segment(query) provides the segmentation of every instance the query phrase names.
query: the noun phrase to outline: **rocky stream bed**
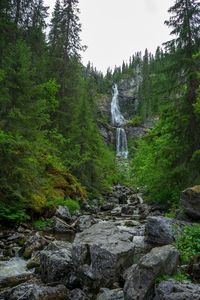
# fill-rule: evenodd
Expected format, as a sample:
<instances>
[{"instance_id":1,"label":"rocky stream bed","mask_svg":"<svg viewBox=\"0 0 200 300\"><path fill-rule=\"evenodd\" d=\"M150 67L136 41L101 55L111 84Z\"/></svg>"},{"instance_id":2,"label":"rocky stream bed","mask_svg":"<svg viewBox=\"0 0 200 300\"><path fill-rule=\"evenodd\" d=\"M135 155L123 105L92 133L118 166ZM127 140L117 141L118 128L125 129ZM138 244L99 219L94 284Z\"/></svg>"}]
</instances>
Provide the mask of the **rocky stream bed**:
<instances>
[{"instance_id":1,"label":"rocky stream bed","mask_svg":"<svg viewBox=\"0 0 200 300\"><path fill-rule=\"evenodd\" d=\"M172 219L163 217L161 209L155 206L149 206L143 202L142 195L127 187L118 185L113 188L113 192L105 195L106 202L102 205L97 205L90 206L85 202L80 213L72 217L66 207L58 207L51 226L48 231L44 232L35 231L28 225L23 224L13 229L2 228L0 232L0 300L85 300L162 300L200 299L200 285L187 281L179 282L173 279L168 279L159 283L155 280L160 276L174 274L179 267L179 253L173 244L176 238L173 228L175 223L180 229L192 219L184 220ZM195 204L200 202L197 193L191 199L198 199L188 206L187 191L182 196L182 201L192 218L192 210L196 217L199 207L195 208Z\"/></svg>"}]
</instances>

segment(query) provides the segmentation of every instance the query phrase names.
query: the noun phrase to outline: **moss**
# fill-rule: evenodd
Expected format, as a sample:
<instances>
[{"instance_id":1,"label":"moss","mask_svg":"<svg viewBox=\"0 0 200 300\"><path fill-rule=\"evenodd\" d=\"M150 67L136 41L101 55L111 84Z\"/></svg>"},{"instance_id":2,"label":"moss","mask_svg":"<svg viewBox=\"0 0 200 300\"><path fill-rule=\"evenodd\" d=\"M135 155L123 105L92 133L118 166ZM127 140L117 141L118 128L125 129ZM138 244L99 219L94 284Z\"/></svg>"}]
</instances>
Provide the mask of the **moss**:
<instances>
[{"instance_id":1,"label":"moss","mask_svg":"<svg viewBox=\"0 0 200 300\"><path fill-rule=\"evenodd\" d=\"M200 193L200 185L197 185L193 187L192 186L191 190L196 193Z\"/></svg>"}]
</instances>

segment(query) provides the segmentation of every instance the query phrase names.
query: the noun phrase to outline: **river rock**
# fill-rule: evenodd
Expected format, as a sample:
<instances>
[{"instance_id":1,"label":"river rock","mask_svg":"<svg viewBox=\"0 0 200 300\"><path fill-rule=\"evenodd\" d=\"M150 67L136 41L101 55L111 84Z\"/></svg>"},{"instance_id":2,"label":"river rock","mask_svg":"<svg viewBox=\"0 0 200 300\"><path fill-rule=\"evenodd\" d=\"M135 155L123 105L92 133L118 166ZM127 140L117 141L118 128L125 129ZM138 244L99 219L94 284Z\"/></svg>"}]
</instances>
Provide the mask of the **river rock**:
<instances>
[{"instance_id":1,"label":"river rock","mask_svg":"<svg viewBox=\"0 0 200 300\"><path fill-rule=\"evenodd\" d=\"M103 289L103 292L101 293L97 296L97 300L124 300L124 295L123 290L119 288L119 289L110 290L108 289Z\"/></svg>"},{"instance_id":2,"label":"river rock","mask_svg":"<svg viewBox=\"0 0 200 300\"><path fill-rule=\"evenodd\" d=\"M110 287L114 282L118 281L122 271L127 268L133 263L134 253L134 244L130 242L131 235L125 233L121 233L117 227L110 222L101 222L103 223L96 224L81 233L77 234L73 244L72 255L74 264L85 285L90 285L94 288L98 288L101 286Z\"/></svg>"},{"instance_id":3,"label":"river rock","mask_svg":"<svg viewBox=\"0 0 200 300\"><path fill-rule=\"evenodd\" d=\"M155 216L153 217L149 217L147 218L147 222L145 228L145 232L146 240L149 244L158 245L165 245L170 244L174 242L175 238L173 230L173 224L175 224L175 220L173 219L168 218L159 216Z\"/></svg>"},{"instance_id":4,"label":"river rock","mask_svg":"<svg viewBox=\"0 0 200 300\"><path fill-rule=\"evenodd\" d=\"M153 296L154 286L155 279L159 276L164 275L171 275L176 271L179 259L179 254L175 247L170 245L166 245L166 246L154 248L147 254L140 259L139 263L132 268L126 277L124 288L124 294L126 300L149 300Z\"/></svg>"},{"instance_id":5,"label":"river rock","mask_svg":"<svg viewBox=\"0 0 200 300\"><path fill-rule=\"evenodd\" d=\"M190 282L186 281L181 282L171 279L162 282L156 287L155 291L156 297L155 295L154 300L200 300L200 285L198 284L194 284Z\"/></svg>"},{"instance_id":6,"label":"river rock","mask_svg":"<svg viewBox=\"0 0 200 300\"><path fill-rule=\"evenodd\" d=\"M51 226L51 230L57 233L68 233L73 232L73 231L65 221L57 217L53 217L53 224Z\"/></svg>"},{"instance_id":7,"label":"river rock","mask_svg":"<svg viewBox=\"0 0 200 300\"><path fill-rule=\"evenodd\" d=\"M56 211L55 215L59 218L64 220L68 222L71 221L71 215L69 210L68 207L59 205Z\"/></svg>"},{"instance_id":8,"label":"river rock","mask_svg":"<svg viewBox=\"0 0 200 300\"><path fill-rule=\"evenodd\" d=\"M79 217L78 220L78 230L81 231L82 231L89 228L93 225L99 221L96 219L91 215L83 215Z\"/></svg>"},{"instance_id":9,"label":"river rock","mask_svg":"<svg viewBox=\"0 0 200 300\"><path fill-rule=\"evenodd\" d=\"M114 203L110 202L111 203L106 203L101 206L101 210L104 211L109 211L113 209L114 207Z\"/></svg>"},{"instance_id":10,"label":"river rock","mask_svg":"<svg viewBox=\"0 0 200 300\"><path fill-rule=\"evenodd\" d=\"M89 299L85 293L80 289L76 288L77 289L72 290L69 294L67 298L67 300L89 300Z\"/></svg>"},{"instance_id":11,"label":"river rock","mask_svg":"<svg viewBox=\"0 0 200 300\"><path fill-rule=\"evenodd\" d=\"M0 294L0 299L3 300L17 300L21 299L26 300L66 300L66 299L68 292L67 288L63 285L59 285L54 287L46 286L39 285L34 283L25 283L17 286L9 290L5 293Z\"/></svg>"},{"instance_id":12,"label":"river rock","mask_svg":"<svg viewBox=\"0 0 200 300\"><path fill-rule=\"evenodd\" d=\"M25 258L30 258L34 251L37 251L43 249L48 243L47 239L43 238L37 231L34 235L30 236L20 251L20 255L21 253L24 257Z\"/></svg>"},{"instance_id":13,"label":"river rock","mask_svg":"<svg viewBox=\"0 0 200 300\"><path fill-rule=\"evenodd\" d=\"M181 193L181 204L186 214L193 219L198 220L200 219L200 185L189 188L188 188Z\"/></svg>"},{"instance_id":14,"label":"river rock","mask_svg":"<svg viewBox=\"0 0 200 300\"><path fill-rule=\"evenodd\" d=\"M57 249L55 247L54 249L55 245L54 243L51 249L51 244L49 247L49 251L48 248L41 252L40 256L41 278L44 283L48 283L57 282L66 283L70 281L70 277L73 271L72 257L71 252L71 244L67 243L62 242L62 246ZM64 243L64 247L63 244Z\"/></svg>"}]
</instances>

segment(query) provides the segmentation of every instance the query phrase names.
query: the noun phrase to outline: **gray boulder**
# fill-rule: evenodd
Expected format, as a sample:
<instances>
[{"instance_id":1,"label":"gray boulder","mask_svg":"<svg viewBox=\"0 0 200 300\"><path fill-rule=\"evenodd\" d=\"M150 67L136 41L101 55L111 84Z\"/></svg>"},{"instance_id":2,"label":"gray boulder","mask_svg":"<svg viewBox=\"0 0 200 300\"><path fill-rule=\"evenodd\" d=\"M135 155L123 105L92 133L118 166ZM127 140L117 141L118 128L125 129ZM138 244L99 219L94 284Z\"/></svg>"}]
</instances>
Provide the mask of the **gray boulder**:
<instances>
[{"instance_id":1,"label":"gray boulder","mask_svg":"<svg viewBox=\"0 0 200 300\"><path fill-rule=\"evenodd\" d=\"M124 300L124 294L122 289L118 288L118 289L111 290L107 289L104 289L102 293L101 293L97 296L97 300Z\"/></svg>"},{"instance_id":2,"label":"gray boulder","mask_svg":"<svg viewBox=\"0 0 200 300\"><path fill-rule=\"evenodd\" d=\"M190 282L186 281L181 282L172 279L162 282L156 287L155 291L156 297L155 295L154 300L200 300L200 285L198 284L194 284Z\"/></svg>"},{"instance_id":3,"label":"gray boulder","mask_svg":"<svg viewBox=\"0 0 200 300\"><path fill-rule=\"evenodd\" d=\"M58 241L56 245L56 243L52 244L45 250L40 253L40 257L41 277L42 281L45 283L59 282L67 284L67 283L70 279L73 269L71 250L71 244L62 242L60 248L58 245Z\"/></svg>"},{"instance_id":4,"label":"gray boulder","mask_svg":"<svg viewBox=\"0 0 200 300\"><path fill-rule=\"evenodd\" d=\"M57 217L53 217L53 224L51 226L51 230L57 233L73 233L72 227L71 229L70 226L63 220Z\"/></svg>"},{"instance_id":5,"label":"gray boulder","mask_svg":"<svg viewBox=\"0 0 200 300\"><path fill-rule=\"evenodd\" d=\"M186 214L193 219L198 220L200 219L200 186L194 186L194 187L184 190L181 194L181 204Z\"/></svg>"},{"instance_id":6,"label":"gray boulder","mask_svg":"<svg viewBox=\"0 0 200 300\"><path fill-rule=\"evenodd\" d=\"M49 242L48 240L40 235L39 232L34 233L36 234L30 236L27 240L26 242L20 251L20 254L24 256L24 258L30 258L32 256L33 252L43 249Z\"/></svg>"},{"instance_id":7,"label":"gray boulder","mask_svg":"<svg viewBox=\"0 0 200 300\"><path fill-rule=\"evenodd\" d=\"M124 294L126 300L149 300L153 296L155 279L159 276L164 275L171 275L176 271L179 259L179 254L177 250L172 245L166 245L168 246L158 247L153 249L147 254L141 258L138 264L131 268L129 273L126 275L126 279L124 287Z\"/></svg>"},{"instance_id":8,"label":"gray boulder","mask_svg":"<svg viewBox=\"0 0 200 300\"><path fill-rule=\"evenodd\" d=\"M175 220L173 219L168 218L160 216L156 216L152 217L147 217L147 222L145 228L145 232L146 242L150 244L157 245L165 245L170 244L174 242L175 238L173 230L173 224L175 224Z\"/></svg>"},{"instance_id":9,"label":"gray boulder","mask_svg":"<svg viewBox=\"0 0 200 300\"><path fill-rule=\"evenodd\" d=\"M59 205L56 211L55 215L59 218L64 220L68 222L69 221L71 221L71 215L69 211L68 207Z\"/></svg>"},{"instance_id":10,"label":"gray boulder","mask_svg":"<svg viewBox=\"0 0 200 300\"><path fill-rule=\"evenodd\" d=\"M21 299L26 300L66 300L68 292L67 288L63 285L59 285L54 287L46 286L42 286L37 284L31 283L25 283L17 286L11 289L4 293L0 294L0 299L5 300L17 300Z\"/></svg>"},{"instance_id":11,"label":"gray boulder","mask_svg":"<svg viewBox=\"0 0 200 300\"><path fill-rule=\"evenodd\" d=\"M80 289L76 288L77 289L72 290L69 294L67 298L67 300L87 300L89 299L85 293Z\"/></svg>"},{"instance_id":12,"label":"gray boulder","mask_svg":"<svg viewBox=\"0 0 200 300\"><path fill-rule=\"evenodd\" d=\"M83 215L79 217L78 220L78 230L81 231L82 231L89 228L93 225L99 221L96 219L91 215Z\"/></svg>"},{"instance_id":13,"label":"gray boulder","mask_svg":"<svg viewBox=\"0 0 200 300\"><path fill-rule=\"evenodd\" d=\"M131 235L125 233L121 233L117 227L110 222L103 222L94 225L81 233L77 234L73 244L72 255L74 264L77 269L77 271L82 278L84 284L93 288L98 288L101 286L109 287L120 278L120 274L133 263L134 253L134 244L130 242Z\"/></svg>"}]
</instances>

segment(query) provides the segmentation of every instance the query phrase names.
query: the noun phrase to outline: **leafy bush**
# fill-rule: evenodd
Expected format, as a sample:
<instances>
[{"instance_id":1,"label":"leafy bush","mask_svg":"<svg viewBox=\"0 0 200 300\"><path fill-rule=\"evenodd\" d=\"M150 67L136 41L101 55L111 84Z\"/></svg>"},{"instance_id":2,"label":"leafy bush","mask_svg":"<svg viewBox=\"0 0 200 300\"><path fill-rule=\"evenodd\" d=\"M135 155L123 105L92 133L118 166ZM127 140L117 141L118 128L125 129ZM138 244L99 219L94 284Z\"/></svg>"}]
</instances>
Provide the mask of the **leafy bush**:
<instances>
[{"instance_id":1,"label":"leafy bush","mask_svg":"<svg viewBox=\"0 0 200 300\"><path fill-rule=\"evenodd\" d=\"M80 206L78 202L76 200L60 198L56 198L58 199L51 200L48 202L48 206L55 206L60 205L68 207L69 210L71 214L73 214L77 211L80 210Z\"/></svg>"},{"instance_id":2,"label":"leafy bush","mask_svg":"<svg viewBox=\"0 0 200 300\"><path fill-rule=\"evenodd\" d=\"M190 280L190 278L188 274L182 273L176 273L178 274L170 275L164 275L160 276L155 279L155 283L159 284L160 282L165 281L169 279L173 279L177 281Z\"/></svg>"},{"instance_id":3,"label":"leafy bush","mask_svg":"<svg viewBox=\"0 0 200 300\"><path fill-rule=\"evenodd\" d=\"M176 246L180 252L182 261L184 263L188 263L192 258L198 254L200 254L200 225L195 225L191 226L185 226L182 232L177 238L176 242Z\"/></svg>"},{"instance_id":4,"label":"leafy bush","mask_svg":"<svg viewBox=\"0 0 200 300\"><path fill-rule=\"evenodd\" d=\"M25 221L29 219L30 217L27 215L25 210L20 204L18 205L15 203L11 203L13 204L9 206L3 203L0 203L0 221L4 221L15 222Z\"/></svg>"},{"instance_id":5,"label":"leafy bush","mask_svg":"<svg viewBox=\"0 0 200 300\"><path fill-rule=\"evenodd\" d=\"M40 219L36 221L33 223L34 228L38 230L44 230L48 227L53 223L53 220L51 219Z\"/></svg>"},{"instance_id":6,"label":"leafy bush","mask_svg":"<svg viewBox=\"0 0 200 300\"><path fill-rule=\"evenodd\" d=\"M142 120L141 116L136 115L136 116L129 120L127 123L128 126L137 126L141 125L142 121Z\"/></svg>"}]
</instances>

